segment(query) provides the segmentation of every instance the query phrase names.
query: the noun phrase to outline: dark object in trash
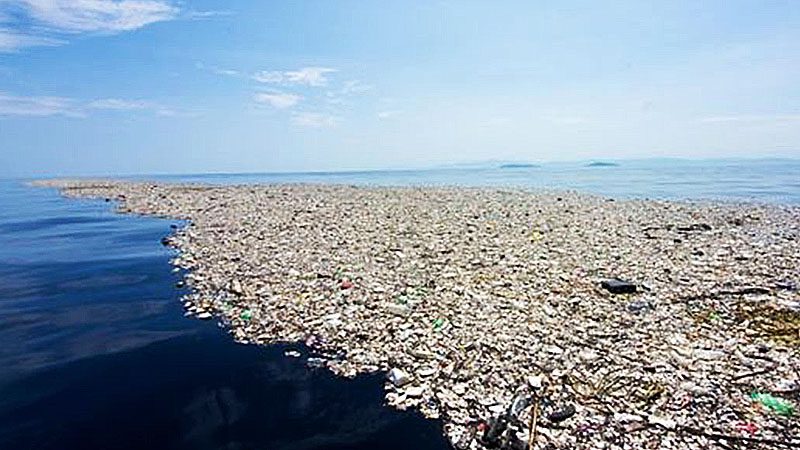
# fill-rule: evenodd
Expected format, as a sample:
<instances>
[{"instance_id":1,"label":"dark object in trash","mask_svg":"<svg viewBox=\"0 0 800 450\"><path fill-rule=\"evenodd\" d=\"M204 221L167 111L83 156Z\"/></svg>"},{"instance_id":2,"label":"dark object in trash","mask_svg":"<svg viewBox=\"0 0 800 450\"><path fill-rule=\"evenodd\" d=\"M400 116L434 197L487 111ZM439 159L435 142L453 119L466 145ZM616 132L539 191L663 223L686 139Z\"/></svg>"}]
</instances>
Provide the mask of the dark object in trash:
<instances>
[{"instance_id":1,"label":"dark object in trash","mask_svg":"<svg viewBox=\"0 0 800 450\"><path fill-rule=\"evenodd\" d=\"M771 293L770 289L763 287L753 286L755 287L747 287L736 290L728 290L720 291L720 294L725 295L765 295Z\"/></svg>"},{"instance_id":2,"label":"dark object in trash","mask_svg":"<svg viewBox=\"0 0 800 450\"><path fill-rule=\"evenodd\" d=\"M678 226L677 229L680 232L704 231L713 230L711 226L705 223L696 223L686 226Z\"/></svg>"},{"instance_id":3,"label":"dark object in trash","mask_svg":"<svg viewBox=\"0 0 800 450\"><path fill-rule=\"evenodd\" d=\"M552 413L548 414L547 419L552 422L556 423L561 422L570 418L576 413L576 409L573 405L569 405L565 407L555 411Z\"/></svg>"},{"instance_id":4,"label":"dark object in trash","mask_svg":"<svg viewBox=\"0 0 800 450\"><path fill-rule=\"evenodd\" d=\"M601 281L601 287L605 289L614 294L636 293L637 289L635 284L616 278Z\"/></svg>"},{"instance_id":5,"label":"dark object in trash","mask_svg":"<svg viewBox=\"0 0 800 450\"><path fill-rule=\"evenodd\" d=\"M502 414L498 417L490 420L482 438L482 440L485 446L491 448L496 448L500 446L501 442L501 437L508 427L508 417L504 414Z\"/></svg>"},{"instance_id":6,"label":"dark object in trash","mask_svg":"<svg viewBox=\"0 0 800 450\"><path fill-rule=\"evenodd\" d=\"M510 426L510 420L514 420L506 414L502 414L498 417L490 420L488 426L482 427L485 430L481 440L484 446L488 448L494 448L504 450L527 450L527 444L518 438Z\"/></svg>"},{"instance_id":7,"label":"dark object in trash","mask_svg":"<svg viewBox=\"0 0 800 450\"><path fill-rule=\"evenodd\" d=\"M170 246L171 244L171 242L169 238L167 237L163 237L160 242L164 246Z\"/></svg>"},{"instance_id":8,"label":"dark object in trash","mask_svg":"<svg viewBox=\"0 0 800 450\"><path fill-rule=\"evenodd\" d=\"M481 427L484 432L481 438L482 443L488 448L498 448L504 450L526 450L527 444L519 439L514 431L513 424L519 424L519 420L518 415L530 404L532 399L523 392L518 392L506 409L506 411L495 418L490 419L488 423Z\"/></svg>"},{"instance_id":9,"label":"dark object in trash","mask_svg":"<svg viewBox=\"0 0 800 450\"><path fill-rule=\"evenodd\" d=\"M525 395L517 394L513 399L507 410L507 414L514 418L518 417L521 412L531 404L531 398Z\"/></svg>"}]
</instances>

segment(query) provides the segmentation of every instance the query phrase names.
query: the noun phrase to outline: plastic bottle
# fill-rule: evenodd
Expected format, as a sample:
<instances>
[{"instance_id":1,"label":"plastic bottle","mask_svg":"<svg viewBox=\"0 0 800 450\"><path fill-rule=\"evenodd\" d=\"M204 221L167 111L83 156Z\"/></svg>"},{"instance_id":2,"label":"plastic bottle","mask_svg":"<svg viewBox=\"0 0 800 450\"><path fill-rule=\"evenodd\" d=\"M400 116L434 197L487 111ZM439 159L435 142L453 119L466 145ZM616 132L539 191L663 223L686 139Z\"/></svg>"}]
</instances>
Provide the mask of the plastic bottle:
<instances>
[{"instance_id":1,"label":"plastic bottle","mask_svg":"<svg viewBox=\"0 0 800 450\"><path fill-rule=\"evenodd\" d=\"M794 413L794 406L788 401L778 397L772 396L771 394L759 393L755 392L751 394L751 399L759 402L765 407L780 415L787 416L792 416Z\"/></svg>"}]
</instances>

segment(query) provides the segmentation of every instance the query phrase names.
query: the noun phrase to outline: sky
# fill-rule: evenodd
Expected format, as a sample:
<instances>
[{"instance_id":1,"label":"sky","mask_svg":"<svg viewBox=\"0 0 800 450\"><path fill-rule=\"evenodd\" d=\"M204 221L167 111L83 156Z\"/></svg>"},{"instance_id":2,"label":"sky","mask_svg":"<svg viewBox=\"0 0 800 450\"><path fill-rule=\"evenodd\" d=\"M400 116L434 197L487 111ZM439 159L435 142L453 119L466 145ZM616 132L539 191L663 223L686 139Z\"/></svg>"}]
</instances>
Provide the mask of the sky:
<instances>
[{"instance_id":1,"label":"sky","mask_svg":"<svg viewBox=\"0 0 800 450\"><path fill-rule=\"evenodd\" d=\"M533 162L660 157L705 158L730 157L800 157L800 4L795 0L709 1L356 1L0 0L0 177L38 176L353 170L413 168L489 160Z\"/></svg>"}]
</instances>

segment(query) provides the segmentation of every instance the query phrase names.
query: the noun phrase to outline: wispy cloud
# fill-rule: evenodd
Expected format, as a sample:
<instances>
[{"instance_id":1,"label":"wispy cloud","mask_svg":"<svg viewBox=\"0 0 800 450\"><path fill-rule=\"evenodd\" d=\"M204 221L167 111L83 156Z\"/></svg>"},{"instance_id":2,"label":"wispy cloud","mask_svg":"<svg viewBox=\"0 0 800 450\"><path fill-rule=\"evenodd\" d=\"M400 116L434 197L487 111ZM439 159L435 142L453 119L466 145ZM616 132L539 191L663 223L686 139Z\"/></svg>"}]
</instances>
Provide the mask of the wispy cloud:
<instances>
[{"instance_id":1,"label":"wispy cloud","mask_svg":"<svg viewBox=\"0 0 800 450\"><path fill-rule=\"evenodd\" d=\"M698 120L703 123L773 123L796 122L800 121L800 114L775 114L771 115L740 115L712 116L702 118Z\"/></svg>"},{"instance_id":2,"label":"wispy cloud","mask_svg":"<svg viewBox=\"0 0 800 450\"><path fill-rule=\"evenodd\" d=\"M74 101L68 98L48 96L16 96L0 92L0 116L27 116L40 117L61 115L71 117L80 117L83 115L76 106Z\"/></svg>"},{"instance_id":3,"label":"wispy cloud","mask_svg":"<svg viewBox=\"0 0 800 450\"><path fill-rule=\"evenodd\" d=\"M58 39L49 37L33 35L5 28L0 27L0 52L5 53L15 52L22 49L39 46L53 46L62 45L65 41Z\"/></svg>"},{"instance_id":4,"label":"wispy cloud","mask_svg":"<svg viewBox=\"0 0 800 450\"><path fill-rule=\"evenodd\" d=\"M255 81L270 84L297 85L304 85L314 87L326 86L328 82L327 74L336 72L336 69L324 67L306 67L292 71L263 71L255 73L252 77Z\"/></svg>"},{"instance_id":5,"label":"wispy cloud","mask_svg":"<svg viewBox=\"0 0 800 450\"><path fill-rule=\"evenodd\" d=\"M81 101L66 97L48 96L20 96L0 92L0 116L18 116L39 117L54 116L77 117L87 117L90 111L148 111L161 116L180 116L189 115L151 101L110 98L99 99L88 101Z\"/></svg>"},{"instance_id":6,"label":"wispy cloud","mask_svg":"<svg viewBox=\"0 0 800 450\"><path fill-rule=\"evenodd\" d=\"M189 19L198 20L207 19L217 17L224 17L233 15L233 11L223 10L211 10L207 11L186 11L184 14L185 17Z\"/></svg>"},{"instance_id":7,"label":"wispy cloud","mask_svg":"<svg viewBox=\"0 0 800 450\"><path fill-rule=\"evenodd\" d=\"M239 72L235 70L229 69L215 68L211 68L212 72L219 75L234 76L238 76Z\"/></svg>"},{"instance_id":8,"label":"wispy cloud","mask_svg":"<svg viewBox=\"0 0 800 450\"><path fill-rule=\"evenodd\" d=\"M267 104L275 108L282 109L289 108L297 104L302 98L301 96L289 93L274 91L272 92L261 92L254 94L253 99L258 103Z\"/></svg>"},{"instance_id":9,"label":"wispy cloud","mask_svg":"<svg viewBox=\"0 0 800 450\"><path fill-rule=\"evenodd\" d=\"M329 114L312 112L300 112L292 115L291 119L291 123L296 126L312 128L330 128L335 126L339 123L340 119L337 117Z\"/></svg>"},{"instance_id":10,"label":"wispy cloud","mask_svg":"<svg viewBox=\"0 0 800 450\"><path fill-rule=\"evenodd\" d=\"M326 92L327 102L331 104L339 105L347 103L349 98L356 95L365 93L373 90L374 86L362 83L360 80L348 80L337 90L333 90Z\"/></svg>"},{"instance_id":11,"label":"wispy cloud","mask_svg":"<svg viewBox=\"0 0 800 450\"><path fill-rule=\"evenodd\" d=\"M399 114L401 112L398 110L385 110L377 113L377 117L382 120L385 120L393 117Z\"/></svg>"},{"instance_id":12,"label":"wispy cloud","mask_svg":"<svg viewBox=\"0 0 800 450\"><path fill-rule=\"evenodd\" d=\"M289 110L288 118L291 125L307 128L329 128L337 126L342 121L341 117L346 111L347 99L352 96L374 90L373 86L354 79L341 82L329 79L329 75L339 71L333 68L318 66L310 66L293 70L279 71L271 70L261 71L251 75L251 79L263 84L274 85L275 89L254 92L252 98L256 103L270 106L276 109ZM217 72L223 75L239 76L241 72L232 70L229 72ZM293 108L302 101L306 111L298 111ZM326 87L330 85L330 89L321 92L310 88ZM206 68L201 62L198 68ZM303 95L294 92L290 90L301 91Z\"/></svg>"},{"instance_id":13,"label":"wispy cloud","mask_svg":"<svg viewBox=\"0 0 800 450\"><path fill-rule=\"evenodd\" d=\"M208 66L201 61L195 62L195 67L199 70L208 71L217 75L221 75L233 77L237 77L241 75L241 72L237 70L219 67L217 66Z\"/></svg>"},{"instance_id":14,"label":"wispy cloud","mask_svg":"<svg viewBox=\"0 0 800 450\"><path fill-rule=\"evenodd\" d=\"M152 23L173 19L178 15L179 9L168 2L156 0L124 0L120 1L104 0L14 0L10 3L15 3L25 9L31 18L44 26L66 33L95 32L115 33L137 29Z\"/></svg>"},{"instance_id":15,"label":"wispy cloud","mask_svg":"<svg viewBox=\"0 0 800 450\"><path fill-rule=\"evenodd\" d=\"M93 101L88 104L89 108L97 109L120 110L136 110L152 108L153 104L149 102L140 100L127 100L112 98L105 99L101 99Z\"/></svg>"},{"instance_id":16,"label":"wispy cloud","mask_svg":"<svg viewBox=\"0 0 800 450\"><path fill-rule=\"evenodd\" d=\"M11 52L30 47L66 44L68 36L84 33L113 34L135 30L153 23L175 19L179 16L180 9L171 2L160 0L0 0L0 16L4 25L0 30L0 51Z\"/></svg>"},{"instance_id":17,"label":"wispy cloud","mask_svg":"<svg viewBox=\"0 0 800 450\"><path fill-rule=\"evenodd\" d=\"M87 103L86 106L89 109L113 111L131 111L140 110L149 111L160 116L176 117L181 116L194 116L194 113L183 111L178 111L155 102L144 100L134 100L114 98L106 98L92 101Z\"/></svg>"}]
</instances>

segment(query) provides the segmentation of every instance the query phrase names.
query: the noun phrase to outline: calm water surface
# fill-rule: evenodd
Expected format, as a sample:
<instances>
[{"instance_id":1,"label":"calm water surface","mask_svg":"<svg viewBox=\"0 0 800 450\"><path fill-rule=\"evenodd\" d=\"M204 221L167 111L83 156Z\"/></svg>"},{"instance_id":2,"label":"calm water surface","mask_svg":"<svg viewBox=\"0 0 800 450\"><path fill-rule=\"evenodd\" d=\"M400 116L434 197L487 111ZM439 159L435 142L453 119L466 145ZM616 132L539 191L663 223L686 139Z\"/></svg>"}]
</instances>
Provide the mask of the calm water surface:
<instances>
[{"instance_id":1,"label":"calm water surface","mask_svg":"<svg viewBox=\"0 0 800 450\"><path fill-rule=\"evenodd\" d=\"M175 222L159 219L116 215L105 202L63 199L52 189L31 188L18 181L0 181L0 448L79 449L303 449L448 448L437 422L423 420L418 414L394 411L382 406L382 380L378 374L344 381L324 371L307 369L303 358L284 358L286 346L256 347L235 344L215 323L184 319L175 283L181 276L171 272L170 253L158 243ZM154 178L170 181L195 181L215 183L282 182L323 182L388 185L479 185L577 189L617 197L744 200L800 204L800 161L627 162L617 167L586 167L578 164L546 165L534 168L284 174L175 176Z\"/></svg>"},{"instance_id":2,"label":"calm water surface","mask_svg":"<svg viewBox=\"0 0 800 450\"><path fill-rule=\"evenodd\" d=\"M388 185L451 185L474 186L507 186L540 189L572 189L620 198L644 198L749 201L800 204L800 159L788 160L653 160L625 161L610 167L587 167L586 163L551 163L529 168L515 168L501 169L496 167L427 170L265 174L189 175L150 177L167 181L187 181L226 184L295 182Z\"/></svg>"}]
</instances>

